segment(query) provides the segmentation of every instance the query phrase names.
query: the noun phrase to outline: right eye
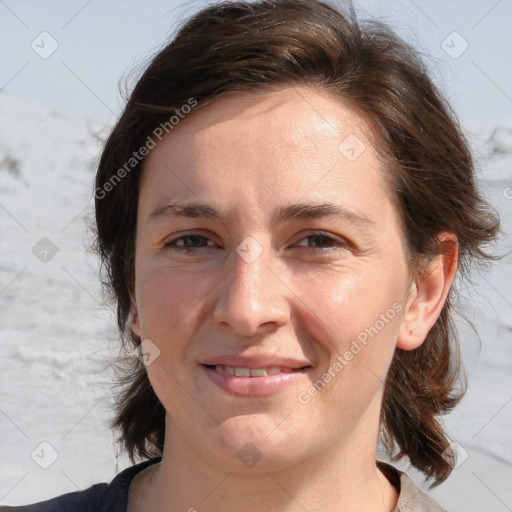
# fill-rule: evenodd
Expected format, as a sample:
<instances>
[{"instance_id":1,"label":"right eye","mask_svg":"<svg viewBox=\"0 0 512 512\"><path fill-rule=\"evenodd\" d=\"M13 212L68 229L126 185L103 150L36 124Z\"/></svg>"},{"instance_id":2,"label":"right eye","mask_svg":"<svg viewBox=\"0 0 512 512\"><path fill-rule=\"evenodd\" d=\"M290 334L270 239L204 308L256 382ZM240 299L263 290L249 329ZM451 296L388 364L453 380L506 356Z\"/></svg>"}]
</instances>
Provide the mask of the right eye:
<instances>
[{"instance_id":1,"label":"right eye","mask_svg":"<svg viewBox=\"0 0 512 512\"><path fill-rule=\"evenodd\" d=\"M188 234L172 239L164 244L164 247L187 252L191 252L195 249L201 249L215 245L210 239L201 235L195 234ZM207 243L210 242L210 245Z\"/></svg>"}]
</instances>

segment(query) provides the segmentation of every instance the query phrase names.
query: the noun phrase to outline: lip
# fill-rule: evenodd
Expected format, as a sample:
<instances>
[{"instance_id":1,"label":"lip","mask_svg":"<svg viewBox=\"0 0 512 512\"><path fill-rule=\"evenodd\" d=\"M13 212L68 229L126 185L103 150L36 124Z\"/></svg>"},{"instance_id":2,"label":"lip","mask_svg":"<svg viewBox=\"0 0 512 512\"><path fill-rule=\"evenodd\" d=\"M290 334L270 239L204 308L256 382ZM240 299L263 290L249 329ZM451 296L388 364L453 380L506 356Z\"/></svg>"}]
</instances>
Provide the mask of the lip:
<instances>
[{"instance_id":1,"label":"lip","mask_svg":"<svg viewBox=\"0 0 512 512\"><path fill-rule=\"evenodd\" d=\"M304 367L313 366L310 362L302 360L290 358L286 358L278 356L261 354L262 355L248 355L244 356L238 355L225 355L208 358L199 363L203 365L220 365L236 367L244 367L252 369L258 368L279 367L288 367L294 369L299 369Z\"/></svg>"},{"instance_id":2,"label":"lip","mask_svg":"<svg viewBox=\"0 0 512 512\"><path fill-rule=\"evenodd\" d=\"M295 367L300 368L292 372L258 377L244 377L232 375L223 372L221 373L201 363L201 367L211 381L224 391L230 394L240 397L264 397L272 395L289 387L304 378L310 368ZM289 366L290 361L288 359L288 365L274 365L277 366ZM263 366L250 366L253 368L260 368ZM239 366L245 366L240 363Z\"/></svg>"}]
</instances>

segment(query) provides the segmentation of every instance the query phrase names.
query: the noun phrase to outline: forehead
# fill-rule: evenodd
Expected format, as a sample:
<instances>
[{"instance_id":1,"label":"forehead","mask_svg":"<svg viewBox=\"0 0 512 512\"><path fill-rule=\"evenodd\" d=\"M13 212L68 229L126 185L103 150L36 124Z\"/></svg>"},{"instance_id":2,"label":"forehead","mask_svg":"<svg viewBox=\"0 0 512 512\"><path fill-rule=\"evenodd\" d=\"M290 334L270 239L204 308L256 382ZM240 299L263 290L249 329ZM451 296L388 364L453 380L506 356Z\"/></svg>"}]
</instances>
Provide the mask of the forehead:
<instances>
[{"instance_id":1,"label":"forehead","mask_svg":"<svg viewBox=\"0 0 512 512\"><path fill-rule=\"evenodd\" d=\"M149 196L156 202L177 198L224 202L237 199L249 206L270 207L269 202L290 199L296 200L307 195L310 201L352 202L355 209L370 201L376 206L384 200L385 188L381 173L381 164L370 142L371 132L366 120L340 101L327 94L304 87L283 87L272 90L265 88L242 92L218 99L203 109L190 114L153 149L146 159L141 184L142 202Z\"/></svg>"},{"instance_id":2,"label":"forehead","mask_svg":"<svg viewBox=\"0 0 512 512\"><path fill-rule=\"evenodd\" d=\"M215 139L220 142L226 135L230 138L224 142L233 144L242 137L246 146L254 147L264 151L270 151L274 148L307 151L313 149L322 150L324 144L339 143L349 135L358 135L360 139L368 140L371 130L362 113L357 113L346 104L323 90L315 90L305 87L280 86L272 88L262 87L236 93L217 99L207 106L190 114L184 119L168 134L160 148L167 144L178 146L184 142L189 146L198 150L205 149L205 143L211 142ZM150 154L148 158L151 161L155 154L160 154L161 149Z\"/></svg>"}]
</instances>

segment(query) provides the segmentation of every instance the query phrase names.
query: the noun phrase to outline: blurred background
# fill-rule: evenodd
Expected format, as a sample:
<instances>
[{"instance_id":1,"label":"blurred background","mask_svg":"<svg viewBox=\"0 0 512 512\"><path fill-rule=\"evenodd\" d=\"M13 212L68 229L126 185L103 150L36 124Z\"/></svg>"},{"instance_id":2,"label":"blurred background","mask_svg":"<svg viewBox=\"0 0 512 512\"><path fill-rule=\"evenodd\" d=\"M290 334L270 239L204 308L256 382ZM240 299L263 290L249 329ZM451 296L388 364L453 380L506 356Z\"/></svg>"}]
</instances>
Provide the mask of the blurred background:
<instances>
[{"instance_id":1,"label":"blurred background","mask_svg":"<svg viewBox=\"0 0 512 512\"><path fill-rule=\"evenodd\" d=\"M118 350L113 309L103 302L95 256L89 251L94 169L101 145L124 105L118 84L132 83L152 55L165 45L184 18L208 4L204 2L84 0L50 1L0 0L0 310L3 318L0 327L0 504L20 504L38 501L109 480L130 462L117 451L109 425L112 403L111 364ZM512 74L510 63L512 7L511 0L433 1L419 0L353 1L359 15L383 20L423 53L436 83L450 100L473 147L479 165L478 178L485 195L501 214L505 236L501 252L512 249ZM508 254L484 273L474 276L474 286L462 289L460 308L477 327L477 335L460 321L463 358L470 387L461 405L444 420L460 459L448 481L432 490L405 461L400 463L424 490L452 512L512 511L512 255Z\"/></svg>"}]
</instances>

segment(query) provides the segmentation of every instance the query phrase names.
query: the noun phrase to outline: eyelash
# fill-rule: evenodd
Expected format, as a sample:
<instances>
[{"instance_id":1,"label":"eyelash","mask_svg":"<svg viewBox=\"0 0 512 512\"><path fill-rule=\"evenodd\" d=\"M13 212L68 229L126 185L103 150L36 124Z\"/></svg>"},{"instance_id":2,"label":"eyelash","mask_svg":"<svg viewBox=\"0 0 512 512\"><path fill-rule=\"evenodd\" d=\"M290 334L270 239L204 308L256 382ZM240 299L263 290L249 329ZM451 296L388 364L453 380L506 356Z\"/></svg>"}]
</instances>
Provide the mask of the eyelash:
<instances>
[{"instance_id":1,"label":"eyelash","mask_svg":"<svg viewBox=\"0 0 512 512\"><path fill-rule=\"evenodd\" d=\"M330 246L321 248L309 247L319 252L324 252L339 249L345 249L349 246L347 242L333 237L328 233L321 231L308 234L299 240L300 241L309 238L322 237L328 240L331 245ZM180 240L192 238L199 238L210 242L210 239L202 235L191 233L192 234L183 235L173 239L165 243L164 247L186 253L194 252L206 249L212 246L196 247L186 247L177 245L176 242Z\"/></svg>"}]
</instances>

